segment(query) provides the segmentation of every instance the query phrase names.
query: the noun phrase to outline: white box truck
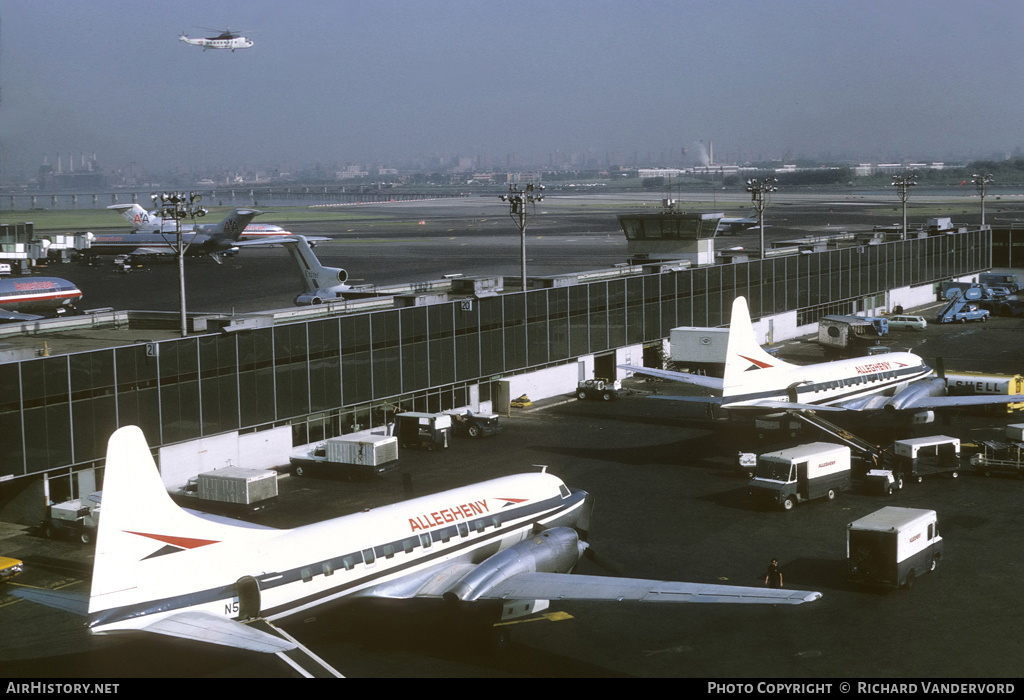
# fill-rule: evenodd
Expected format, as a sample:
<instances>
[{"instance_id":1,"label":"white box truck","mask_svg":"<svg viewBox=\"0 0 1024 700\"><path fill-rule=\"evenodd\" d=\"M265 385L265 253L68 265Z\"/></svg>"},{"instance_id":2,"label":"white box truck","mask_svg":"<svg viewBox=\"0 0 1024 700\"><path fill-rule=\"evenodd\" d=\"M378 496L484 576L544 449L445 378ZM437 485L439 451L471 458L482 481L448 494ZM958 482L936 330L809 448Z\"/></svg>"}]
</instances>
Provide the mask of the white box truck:
<instances>
[{"instance_id":1,"label":"white box truck","mask_svg":"<svg viewBox=\"0 0 1024 700\"><path fill-rule=\"evenodd\" d=\"M944 542L938 531L937 514L932 510L889 506L850 523L847 529L847 543L848 579L852 582L911 588L916 577L935 568L944 551Z\"/></svg>"},{"instance_id":2,"label":"white box truck","mask_svg":"<svg viewBox=\"0 0 1024 700\"><path fill-rule=\"evenodd\" d=\"M791 510L797 503L818 498L834 499L837 492L851 488L851 452L848 446L817 442L779 451L761 454L758 459L754 478L748 483L748 494L755 500L780 505L786 510Z\"/></svg>"},{"instance_id":3,"label":"white box truck","mask_svg":"<svg viewBox=\"0 0 1024 700\"><path fill-rule=\"evenodd\" d=\"M302 476L310 467L331 470L349 479L359 478L368 479L398 468L398 438L393 436L368 435L360 438L335 437L290 457L290 462L293 475Z\"/></svg>"}]
</instances>

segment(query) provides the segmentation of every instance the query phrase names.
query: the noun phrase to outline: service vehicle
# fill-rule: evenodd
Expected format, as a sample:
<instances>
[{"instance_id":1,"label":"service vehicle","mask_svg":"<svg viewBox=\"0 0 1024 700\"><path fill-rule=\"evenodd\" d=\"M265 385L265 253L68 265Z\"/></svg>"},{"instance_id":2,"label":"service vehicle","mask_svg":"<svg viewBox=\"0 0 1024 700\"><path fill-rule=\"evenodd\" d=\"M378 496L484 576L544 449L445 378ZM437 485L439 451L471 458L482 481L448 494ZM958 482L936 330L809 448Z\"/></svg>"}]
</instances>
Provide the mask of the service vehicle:
<instances>
[{"instance_id":1,"label":"service vehicle","mask_svg":"<svg viewBox=\"0 0 1024 700\"><path fill-rule=\"evenodd\" d=\"M933 510L887 506L847 525L847 580L858 583L911 588L918 576L935 568L944 551L944 542L938 531L937 513Z\"/></svg>"},{"instance_id":2,"label":"service vehicle","mask_svg":"<svg viewBox=\"0 0 1024 700\"><path fill-rule=\"evenodd\" d=\"M944 435L922 437L898 440L893 443L894 462L893 471L906 479L910 479L920 483L924 476L947 473L953 478L957 478L961 469L960 455L961 451L960 439Z\"/></svg>"},{"instance_id":3,"label":"service vehicle","mask_svg":"<svg viewBox=\"0 0 1024 700\"><path fill-rule=\"evenodd\" d=\"M452 429L452 416L446 413L439 413L405 412L396 415L394 431L401 447L425 447L429 450L448 448Z\"/></svg>"},{"instance_id":4,"label":"service vehicle","mask_svg":"<svg viewBox=\"0 0 1024 700\"><path fill-rule=\"evenodd\" d=\"M72 500L48 506L46 516L40 526L42 535L47 538L52 538L59 535L66 535L74 538L83 544L88 544L94 541L100 515L100 506L103 492L93 492L85 498Z\"/></svg>"},{"instance_id":5,"label":"service vehicle","mask_svg":"<svg viewBox=\"0 0 1024 700\"><path fill-rule=\"evenodd\" d=\"M996 286L1006 288L1010 293L1014 294L1024 289L1015 274L999 273L993 273L983 273L979 275L979 282L992 286Z\"/></svg>"},{"instance_id":6,"label":"service vehicle","mask_svg":"<svg viewBox=\"0 0 1024 700\"><path fill-rule=\"evenodd\" d=\"M297 476L302 476L312 469L318 470L322 473L334 473L349 479L369 479L396 469L398 465L398 438L394 436L368 435L360 437L339 437L331 438L311 448L292 455L290 461L292 473Z\"/></svg>"},{"instance_id":7,"label":"service vehicle","mask_svg":"<svg viewBox=\"0 0 1024 700\"><path fill-rule=\"evenodd\" d=\"M818 325L817 341L825 350L827 354L877 354L888 349L878 345L879 339L888 333L888 319L881 317L866 317L847 315L834 315L821 318Z\"/></svg>"},{"instance_id":8,"label":"service vehicle","mask_svg":"<svg viewBox=\"0 0 1024 700\"><path fill-rule=\"evenodd\" d=\"M1024 478L1024 446L1019 442L1014 441L1006 442L991 440L981 440L978 444L983 448L981 452L973 454L970 459L971 466L978 473L988 477L997 474L1005 474L1014 475L1018 478Z\"/></svg>"},{"instance_id":9,"label":"service vehicle","mask_svg":"<svg viewBox=\"0 0 1024 700\"><path fill-rule=\"evenodd\" d=\"M984 290L978 285L974 285L966 289L951 288L944 295L948 303L940 310L935 319L937 323L949 323L954 322L965 323L969 321L979 320L983 322L987 321L990 314L989 310L980 308L976 302L984 297Z\"/></svg>"},{"instance_id":10,"label":"service vehicle","mask_svg":"<svg viewBox=\"0 0 1024 700\"><path fill-rule=\"evenodd\" d=\"M618 398L621 392L621 382L617 381L608 381L601 379L594 379L579 382L576 393L577 398L581 400L590 399L605 401L610 401Z\"/></svg>"},{"instance_id":11,"label":"service vehicle","mask_svg":"<svg viewBox=\"0 0 1024 700\"><path fill-rule=\"evenodd\" d=\"M453 420L452 426L455 435L475 438L497 434L501 429L498 415L490 413L474 413L470 411L451 413Z\"/></svg>"},{"instance_id":12,"label":"service vehicle","mask_svg":"<svg viewBox=\"0 0 1024 700\"><path fill-rule=\"evenodd\" d=\"M1004 395L1018 400L1009 401L1005 405L995 404L977 408L982 412L1012 413L1016 410L1024 409L1024 376L1017 374L1013 375L964 371L946 372L944 376L948 393L952 395Z\"/></svg>"},{"instance_id":13,"label":"service vehicle","mask_svg":"<svg viewBox=\"0 0 1024 700\"><path fill-rule=\"evenodd\" d=\"M896 315L889 317L888 322L889 328L893 330L924 330L927 326L927 321L922 316L910 315Z\"/></svg>"},{"instance_id":14,"label":"service vehicle","mask_svg":"<svg viewBox=\"0 0 1024 700\"><path fill-rule=\"evenodd\" d=\"M22 572L23 568L23 562L19 559L8 557L4 557L0 556L0 583L6 582Z\"/></svg>"},{"instance_id":15,"label":"service vehicle","mask_svg":"<svg viewBox=\"0 0 1024 700\"><path fill-rule=\"evenodd\" d=\"M851 488L851 451L848 446L822 442L816 442L778 451L761 454L758 458L755 475L748 485L748 494L753 500L781 505L785 510L791 510L797 503L819 498L833 500L838 492Z\"/></svg>"}]
</instances>

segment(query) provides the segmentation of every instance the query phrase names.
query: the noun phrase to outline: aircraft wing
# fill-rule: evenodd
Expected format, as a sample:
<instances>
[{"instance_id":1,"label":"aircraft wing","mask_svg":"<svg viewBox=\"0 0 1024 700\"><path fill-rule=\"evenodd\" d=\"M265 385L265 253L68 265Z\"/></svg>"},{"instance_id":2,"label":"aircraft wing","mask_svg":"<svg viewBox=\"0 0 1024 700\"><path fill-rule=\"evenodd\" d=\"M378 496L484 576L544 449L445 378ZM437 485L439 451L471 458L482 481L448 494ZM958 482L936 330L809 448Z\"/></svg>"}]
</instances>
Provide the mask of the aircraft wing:
<instances>
[{"instance_id":1,"label":"aircraft wing","mask_svg":"<svg viewBox=\"0 0 1024 700\"><path fill-rule=\"evenodd\" d=\"M526 572L511 576L488 589L478 600L568 600L610 602L796 604L818 600L822 595L817 592L723 585L570 574ZM371 597L412 598L439 598L455 584L463 574L475 568L471 563L454 563L434 570L428 575L419 578L399 580L370 589L359 594Z\"/></svg>"},{"instance_id":2,"label":"aircraft wing","mask_svg":"<svg viewBox=\"0 0 1024 700\"><path fill-rule=\"evenodd\" d=\"M673 371L627 365L618 365L618 368L649 376L695 385L719 391L723 390L723 380L720 378Z\"/></svg>"},{"instance_id":3,"label":"aircraft wing","mask_svg":"<svg viewBox=\"0 0 1024 700\"><path fill-rule=\"evenodd\" d=\"M901 406L901 410L927 410L989 405L1008 404L1024 399L1021 395L1010 395L1004 394L1000 395L937 396L922 396Z\"/></svg>"},{"instance_id":4,"label":"aircraft wing","mask_svg":"<svg viewBox=\"0 0 1024 700\"><path fill-rule=\"evenodd\" d=\"M12 311L0 310L0 322L31 321L43 319L45 316L34 314L30 314Z\"/></svg>"},{"instance_id":5,"label":"aircraft wing","mask_svg":"<svg viewBox=\"0 0 1024 700\"><path fill-rule=\"evenodd\" d=\"M501 600L566 600L612 602L670 603L800 604L822 598L819 592L665 581L599 576L534 572L517 574L494 586L480 599Z\"/></svg>"},{"instance_id":6,"label":"aircraft wing","mask_svg":"<svg viewBox=\"0 0 1024 700\"><path fill-rule=\"evenodd\" d=\"M232 245L240 247L245 246L278 245L295 244L297 239L293 236L267 236L267 237L256 239L249 239L234 241ZM309 242L320 242L332 240L331 238L320 236L303 236Z\"/></svg>"}]
</instances>

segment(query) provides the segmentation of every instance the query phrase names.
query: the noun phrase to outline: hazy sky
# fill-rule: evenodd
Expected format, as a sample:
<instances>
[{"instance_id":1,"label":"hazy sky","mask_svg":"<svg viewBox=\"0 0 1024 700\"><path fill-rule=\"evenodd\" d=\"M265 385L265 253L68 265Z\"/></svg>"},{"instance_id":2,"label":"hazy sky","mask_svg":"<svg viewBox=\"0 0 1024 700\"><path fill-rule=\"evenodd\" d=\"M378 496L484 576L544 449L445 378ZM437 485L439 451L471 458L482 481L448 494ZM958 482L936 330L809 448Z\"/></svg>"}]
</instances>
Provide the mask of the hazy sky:
<instances>
[{"instance_id":1,"label":"hazy sky","mask_svg":"<svg viewBox=\"0 0 1024 700\"><path fill-rule=\"evenodd\" d=\"M328 166L435 154L490 155L499 165L510 152L529 157L581 150L627 154L674 154L713 141L716 161L843 153L871 160L966 158L1006 152L1024 144L1024 8L1018 0L618 0L202 0L0 0L0 131L5 171L35 170L44 155L94 153L108 167L134 160L153 172L186 163L296 167L319 162ZM178 34L204 35L199 27L242 29L257 44L239 52L204 50L178 42Z\"/></svg>"}]
</instances>

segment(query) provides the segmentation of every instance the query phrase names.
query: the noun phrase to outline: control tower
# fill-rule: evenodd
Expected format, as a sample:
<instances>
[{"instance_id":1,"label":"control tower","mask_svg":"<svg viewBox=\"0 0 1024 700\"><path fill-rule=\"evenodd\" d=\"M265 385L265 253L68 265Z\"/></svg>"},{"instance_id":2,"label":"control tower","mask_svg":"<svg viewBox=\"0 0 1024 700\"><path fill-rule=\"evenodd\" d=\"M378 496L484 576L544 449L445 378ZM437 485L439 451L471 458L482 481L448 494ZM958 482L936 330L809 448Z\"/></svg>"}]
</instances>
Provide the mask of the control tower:
<instances>
[{"instance_id":1,"label":"control tower","mask_svg":"<svg viewBox=\"0 0 1024 700\"><path fill-rule=\"evenodd\" d=\"M715 263L714 238L724 213L688 213L676 211L674 200L666 199L664 211L653 213L622 214L617 217L626 237L631 261L640 262L688 259L693 266L709 265Z\"/></svg>"}]
</instances>

